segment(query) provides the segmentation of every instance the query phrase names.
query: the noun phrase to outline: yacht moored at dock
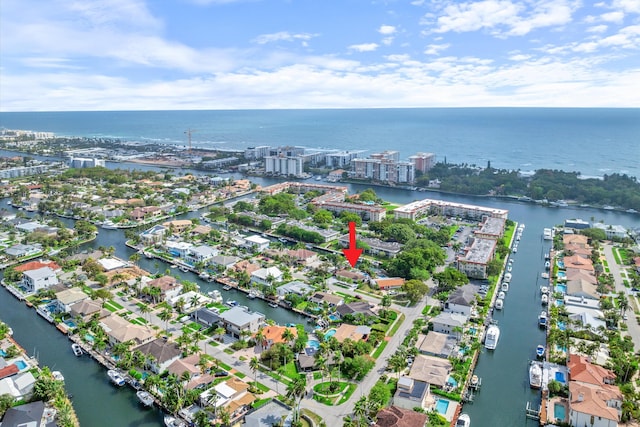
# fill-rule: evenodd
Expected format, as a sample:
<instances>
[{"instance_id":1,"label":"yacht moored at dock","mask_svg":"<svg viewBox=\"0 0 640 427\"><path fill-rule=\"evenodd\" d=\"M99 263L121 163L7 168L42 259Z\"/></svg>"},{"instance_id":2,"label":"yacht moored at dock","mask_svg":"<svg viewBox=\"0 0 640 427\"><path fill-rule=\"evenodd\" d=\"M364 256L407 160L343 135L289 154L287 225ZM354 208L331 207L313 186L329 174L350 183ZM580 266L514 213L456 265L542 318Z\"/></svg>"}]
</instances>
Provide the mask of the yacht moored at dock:
<instances>
[{"instance_id":1,"label":"yacht moored at dock","mask_svg":"<svg viewBox=\"0 0 640 427\"><path fill-rule=\"evenodd\" d=\"M461 414L458 419L456 423L455 427L470 427L470 418L468 414Z\"/></svg>"},{"instance_id":2,"label":"yacht moored at dock","mask_svg":"<svg viewBox=\"0 0 640 427\"><path fill-rule=\"evenodd\" d=\"M152 395L148 392L143 390L136 391L136 395L138 399L143 405L148 407L153 405L154 401L154 399Z\"/></svg>"},{"instance_id":3,"label":"yacht moored at dock","mask_svg":"<svg viewBox=\"0 0 640 427\"><path fill-rule=\"evenodd\" d=\"M542 384L542 375L543 373L539 363L534 361L532 361L530 365L529 371L529 375L530 387L534 389L540 389Z\"/></svg>"},{"instance_id":4,"label":"yacht moored at dock","mask_svg":"<svg viewBox=\"0 0 640 427\"><path fill-rule=\"evenodd\" d=\"M186 424L182 421L170 415L165 415L164 418L164 423L166 427L186 427Z\"/></svg>"},{"instance_id":5,"label":"yacht moored at dock","mask_svg":"<svg viewBox=\"0 0 640 427\"><path fill-rule=\"evenodd\" d=\"M539 316L538 319L538 323L540 327L546 328L547 326L547 313L546 311L542 311Z\"/></svg>"},{"instance_id":6,"label":"yacht moored at dock","mask_svg":"<svg viewBox=\"0 0 640 427\"><path fill-rule=\"evenodd\" d=\"M107 373L112 383L120 387L125 385L126 383L125 379L122 376L118 371L114 370L108 370Z\"/></svg>"},{"instance_id":7,"label":"yacht moored at dock","mask_svg":"<svg viewBox=\"0 0 640 427\"><path fill-rule=\"evenodd\" d=\"M536 355L538 358L542 358L544 357L545 349L544 345L538 345L536 349Z\"/></svg>"},{"instance_id":8,"label":"yacht moored at dock","mask_svg":"<svg viewBox=\"0 0 640 427\"><path fill-rule=\"evenodd\" d=\"M84 352L83 351L80 345L76 343L73 343L71 346L74 355L78 357L83 355Z\"/></svg>"},{"instance_id":9,"label":"yacht moored at dock","mask_svg":"<svg viewBox=\"0 0 640 427\"><path fill-rule=\"evenodd\" d=\"M485 343L485 348L490 350L494 350L497 346L500 334L500 328L495 324L491 324L488 328L486 332Z\"/></svg>"},{"instance_id":10,"label":"yacht moored at dock","mask_svg":"<svg viewBox=\"0 0 640 427\"><path fill-rule=\"evenodd\" d=\"M495 308L498 310L502 310L504 306L504 300L502 299L497 299L495 303Z\"/></svg>"}]
</instances>

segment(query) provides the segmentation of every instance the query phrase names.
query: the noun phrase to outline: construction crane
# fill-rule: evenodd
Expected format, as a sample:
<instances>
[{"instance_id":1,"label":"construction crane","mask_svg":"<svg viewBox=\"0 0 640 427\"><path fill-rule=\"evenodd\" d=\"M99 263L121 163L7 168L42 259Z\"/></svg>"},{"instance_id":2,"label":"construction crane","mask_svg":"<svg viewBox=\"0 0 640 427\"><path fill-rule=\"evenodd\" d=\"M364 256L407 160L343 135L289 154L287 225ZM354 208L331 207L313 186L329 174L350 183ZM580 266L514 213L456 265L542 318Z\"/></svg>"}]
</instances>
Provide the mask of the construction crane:
<instances>
[{"instance_id":1,"label":"construction crane","mask_svg":"<svg viewBox=\"0 0 640 427\"><path fill-rule=\"evenodd\" d=\"M191 154L192 152L192 133L197 131L189 128L189 129L184 132L188 137L188 154Z\"/></svg>"}]
</instances>

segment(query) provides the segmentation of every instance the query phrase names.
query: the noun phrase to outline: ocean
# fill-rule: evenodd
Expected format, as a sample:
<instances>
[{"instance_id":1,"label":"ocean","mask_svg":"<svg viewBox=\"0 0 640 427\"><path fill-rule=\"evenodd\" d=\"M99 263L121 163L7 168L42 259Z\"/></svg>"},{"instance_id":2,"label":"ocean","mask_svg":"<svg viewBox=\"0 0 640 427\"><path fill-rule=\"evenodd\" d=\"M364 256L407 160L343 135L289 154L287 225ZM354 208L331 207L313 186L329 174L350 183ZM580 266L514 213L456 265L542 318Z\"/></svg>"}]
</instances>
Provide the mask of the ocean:
<instances>
[{"instance_id":1,"label":"ocean","mask_svg":"<svg viewBox=\"0 0 640 427\"><path fill-rule=\"evenodd\" d=\"M59 136L76 136L116 138L129 141L148 142L187 146L186 130L192 129L193 147L241 150L251 146L268 145L273 146L288 145L341 150L366 150L365 155L385 150L399 150L402 159L420 151L435 153L438 161L453 163L486 166L488 161L495 168L527 171L544 168L579 172L585 177L601 177L605 174L620 173L640 177L640 109L516 108L454 108L450 109L394 109L179 111L50 112L0 112L0 128L55 132Z\"/></svg>"}]
</instances>

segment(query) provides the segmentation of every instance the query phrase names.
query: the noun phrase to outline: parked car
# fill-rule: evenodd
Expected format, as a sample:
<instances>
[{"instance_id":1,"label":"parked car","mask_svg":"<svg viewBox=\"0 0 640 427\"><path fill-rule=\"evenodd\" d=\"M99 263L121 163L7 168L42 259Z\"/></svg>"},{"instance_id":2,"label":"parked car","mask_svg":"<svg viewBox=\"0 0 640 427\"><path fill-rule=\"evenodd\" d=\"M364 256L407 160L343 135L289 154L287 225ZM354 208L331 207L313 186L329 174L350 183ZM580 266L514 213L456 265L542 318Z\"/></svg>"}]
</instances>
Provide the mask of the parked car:
<instances>
[{"instance_id":1,"label":"parked car","mask_svg":"<svg viewBox=\"0 0 640 427\"><path fill-rule=\"evenodd\" d=\"M218 371L213 375L216 377L224 377L229 375L228 372L224 371Z\"/></svg>"}]
</instances>

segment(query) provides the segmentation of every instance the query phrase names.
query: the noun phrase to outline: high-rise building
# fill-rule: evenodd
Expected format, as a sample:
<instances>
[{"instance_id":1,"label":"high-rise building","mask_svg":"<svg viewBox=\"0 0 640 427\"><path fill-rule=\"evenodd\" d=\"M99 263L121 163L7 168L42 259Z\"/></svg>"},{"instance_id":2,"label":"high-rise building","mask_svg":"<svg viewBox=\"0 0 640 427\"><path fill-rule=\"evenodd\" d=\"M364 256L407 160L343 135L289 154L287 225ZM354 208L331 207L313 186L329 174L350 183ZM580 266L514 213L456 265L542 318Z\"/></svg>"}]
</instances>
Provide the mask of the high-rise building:
<instances>
[{"instance_id":1,"label":"high-rise building","mask_svg":"<svg viewBox=\"0 0 640 427\"><path fill-rule=\"evenodd\" d=\"M429 170L434 166L436 161L436 157L434 153L429 153L419 152L414 155L409 157L409 161L414 164L415 170L423 172L423 173Z\"/></svg>"}]
</instances>

